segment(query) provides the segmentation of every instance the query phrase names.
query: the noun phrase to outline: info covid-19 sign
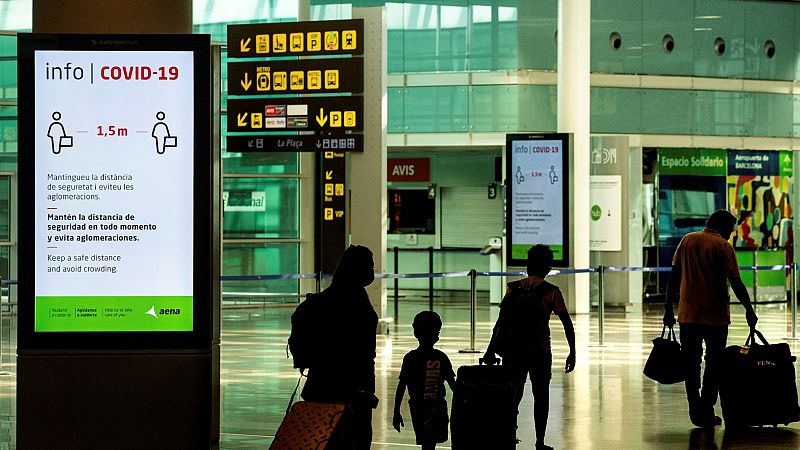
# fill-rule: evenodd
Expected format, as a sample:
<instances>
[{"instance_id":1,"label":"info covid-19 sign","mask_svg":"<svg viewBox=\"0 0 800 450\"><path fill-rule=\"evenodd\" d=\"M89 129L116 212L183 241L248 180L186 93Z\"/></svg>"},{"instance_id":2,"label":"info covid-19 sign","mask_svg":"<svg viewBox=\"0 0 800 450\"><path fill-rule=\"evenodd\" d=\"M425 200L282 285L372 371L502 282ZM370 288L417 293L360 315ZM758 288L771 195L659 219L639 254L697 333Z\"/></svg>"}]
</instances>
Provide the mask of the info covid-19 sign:
<instances>
[{"instance_id":1,"label":"info covid-19 sign","mask_svg":"<svg viewBox=\"0 0 800 450\"><path fill-rule=\"evenodd\" d=\"M507 223L507 243L510 249L507 253L507 262L509 266L526 266L527 252L532 245L541 244L549 246L554 254L554 266L564 266L569 265L568 232L569 217L568 212L568 176L569 134L508 134L506 143Z\"/></svg>"},{"instance_id":2,"label":"info covid-19 sign","mask_svg":"<svg viewBox=\"0 0 800 450\"><path fill-rule=\"evenodd\" d=\"M32 217L33 332L73 332L192 331L194 322L195 268L195 238L196 152L208 143L196 142L196 108L208 105L196 103L196 70L208 70L208 60L198 60L195 49L171 49L168 41L163 49L141 49L137 39L102 42L92 38L87 48L33 48L30 63L34 85L30 149L19 149L33 152Z\"/></svg>"}]
</instances>

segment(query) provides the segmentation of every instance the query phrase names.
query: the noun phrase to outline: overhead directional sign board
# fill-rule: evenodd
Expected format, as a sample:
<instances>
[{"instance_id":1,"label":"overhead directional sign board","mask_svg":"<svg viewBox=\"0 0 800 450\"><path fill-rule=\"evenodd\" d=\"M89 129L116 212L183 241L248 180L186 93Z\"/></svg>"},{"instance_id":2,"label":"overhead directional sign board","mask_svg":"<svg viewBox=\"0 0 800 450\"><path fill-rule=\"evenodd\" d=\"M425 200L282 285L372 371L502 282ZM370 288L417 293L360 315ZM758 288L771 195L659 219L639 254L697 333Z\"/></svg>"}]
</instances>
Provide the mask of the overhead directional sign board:
<instances>
[{"instance_id":1,"label":"overhead directional sign board","mask_svg":"<svg viewBox=\"0 0 800 450\"><path fill-rule=\"evenodd\" d=\"M354 55L363 54L363 20L336 20L330 21L260 24L228 25L228 58L276 57L290 56L353 54Z\"/></svg>"},{"instance_id":2,"label":"overhead directional sign board","mask_svg":"<svg viewBox=\"0 0 800 450\"><path fill-rule=\"evenodd\" d=\"M291 98L237 99L228 99L228 132L243 132L310 131L340 132L346 130L360 132L363 128L363 97L313 97Z\"/></svg>"},{"instance_id":3,"label":"overhead directional sign board","mask_svg":"<svg viewBox=\"0 0 800 450\"><path fill-rule=\"evenodd\" d=\"M320 270L325 273L334 273L339 259L346 247L346 182L347 178L345 153L341 151L325 151L318 154L318 210L318 240L315 246L317 251L316 260Z\"/></svg>"},{"instance_id":4,"label":"overhead directional sign board","mask_svg":"<svg viewBox=\"0 0 800 450\"><path fill-rule=\"evenodd\" d=\"M339 151L352 151L363 148L363 135L357 134L344 134L340 135L265 135L250 136L246 135L229 136L227 140L228 152L316 152L332 150Z\"/></svg>"},{"instance_id":5,"label":"overhead directional sign board","mask_svg":"<svg viewBox=\"0 0 800 450\"><path fill-rule=\"evenodd\" d=\"M318 198L316 236L316 270L332 273L345 247L347 215L346 152L363 151L361 131L364 127L363 107L364 61L360 56L364 53L364 20L348 20L262 24L232 25L228 27L228 71L227 152L317 152Z\"/></svg>"},{"instance_id":6,"label":"overhead directional sign board","mask_svg":"<svg viewBox=\"0 0 800 450\"><path fill-rule=\"evenodd\" d=\"M363 19L350 20L236 25L228 26L228 44L229 54L228 73L227 152L318 152L335 149L340 152L363 151L360 133L363 129L363 104L364 68L363 53Z\"/></svg>"},{"instance_id":7,"label":"overhead directional sign board","mask_svg":"<svg viewBox=\"0 0 800 450\"><path fill-rule=\"evenodd\" d=\"M260 61L230 62L228 66L228 95L269 95L315 93L337 93L342 92L359 93L363 92L363 58L337 58L335 59L311 59L291 61Z\"/></svg>"}]
</instances>

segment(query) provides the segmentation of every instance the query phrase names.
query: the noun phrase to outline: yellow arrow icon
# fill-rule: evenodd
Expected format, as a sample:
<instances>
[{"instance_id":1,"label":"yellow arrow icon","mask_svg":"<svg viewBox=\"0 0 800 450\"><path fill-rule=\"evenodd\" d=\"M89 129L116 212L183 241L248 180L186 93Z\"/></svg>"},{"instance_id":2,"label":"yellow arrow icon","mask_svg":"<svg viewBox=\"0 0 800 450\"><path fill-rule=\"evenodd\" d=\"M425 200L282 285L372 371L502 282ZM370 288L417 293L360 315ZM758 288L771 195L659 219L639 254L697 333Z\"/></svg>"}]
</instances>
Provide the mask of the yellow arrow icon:
<instances>
[{"instance_id":1,"label":"yellow arrow icon","mask_svg":"<svg viewBox=\"0 0 800 450\"><path fill-rule=\"evenodd\" d=\"M242 86L245 91L248 91L250 86L252 85L252 80L249 80L248 75L248 73L244 73L244 80L240 81L241 86Z\"/></svg>"},{"instance_id":2,"label":"yellow arrow icon","mask_svg":"<svg viewBox=\"0 0 800 450\"><path fill-rule=\"evenodd\" d=\"M317 123L321 126L325 126L325 125L327 121L327 115L324 114L324 109L320 108L319 112L316 118Z\"/></svg>"},{"instance_id":3,"label":"yellow arrow icon","mask_svg":"<svg viewBox=\"0 0 800 450\"><path fill-rule=\"evenodd\" d=\"M252 39L248 37L245 41L245 39L241 39L240 42L240 50L243 54L250 51L249 45Z\"/></svg>"},{"instance_id":4,"label":"yellow arrow icon","mask_svg":"<svg viewBox=\"0 0 800 450\"><path fill-rule=\"evenodd\" d=\"M328 180L332 180L333 170L327 170L325 174L325 179Z\"/></svg>"},{"instance_id":5,"label":"yellow arrow icon","mask_svg":"<svg viewBox=\"0 0 800 450\"><path fill-rule=\"evenodd\" d=\"M245 127L247 124L246 120L248 115L247 111L246 113L241 113L237 114L237 123L239 127Z\"/></svg>"}]
</instances>

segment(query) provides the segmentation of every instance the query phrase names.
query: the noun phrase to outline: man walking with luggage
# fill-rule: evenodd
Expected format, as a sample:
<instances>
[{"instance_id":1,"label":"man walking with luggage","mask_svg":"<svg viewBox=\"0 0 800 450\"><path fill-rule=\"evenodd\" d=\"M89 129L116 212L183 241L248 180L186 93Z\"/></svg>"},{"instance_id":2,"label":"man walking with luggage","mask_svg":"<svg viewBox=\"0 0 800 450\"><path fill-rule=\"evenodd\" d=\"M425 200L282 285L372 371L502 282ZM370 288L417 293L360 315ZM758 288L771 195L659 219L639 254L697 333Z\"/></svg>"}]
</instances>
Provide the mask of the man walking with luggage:
<instances>
[{"instance_id":1,"label":"man walking with luggage","mask_svg":"<svg viewBox=\"0 0 800 450\"><path fill-rule=\"evenodd\" d=\"M496 360L495 353L503 357L502 365L511 367L515 372L516 403L518 408L523 396L523 389L527 378L530 377L534 399L534 420L536 439L535 450L545 450L553 448L544 444L544 440L549 411L549 386L552 374L552 358L549 323L551 313L555 313L561 320L569 346L570 352L566 360L565 373L573 371L575 364L575 331L561 292L558 287L544 280L545 276L550 272L554 256L550 248L544 245L535 245L529 249L527 256L527 271L528 277L508 284L508 289L500 305L500 312L484 360L491 365Z\"/></svg>"},{"instance_id":2,"label":"man walking with luggage","mask_svg":"<svg viewBox=\"0 0 800 450\"><path fill-rule=\"evenodd\" d=\"M677 321L680 325L680 336L684 369L686 373L685 385L691 422L698 427L711 427L721 424L721 418L714 414L721 379L720 366L722 353L725 348L730 318L728 282L737 298L745 308L748 325L753 329L758 319L752 307L749 295L741 279L734 249L728 241L735 228L736 219L729 211L719 210L709 215L704 230L689 233L683 237L675 251L668 288L663 324L670 327L676 323L673 310L673 303L679 301L679 312ZM702 347L705 341L705 361L706 365L701 387L700 379Z\"/></svg>"}]
</instances>

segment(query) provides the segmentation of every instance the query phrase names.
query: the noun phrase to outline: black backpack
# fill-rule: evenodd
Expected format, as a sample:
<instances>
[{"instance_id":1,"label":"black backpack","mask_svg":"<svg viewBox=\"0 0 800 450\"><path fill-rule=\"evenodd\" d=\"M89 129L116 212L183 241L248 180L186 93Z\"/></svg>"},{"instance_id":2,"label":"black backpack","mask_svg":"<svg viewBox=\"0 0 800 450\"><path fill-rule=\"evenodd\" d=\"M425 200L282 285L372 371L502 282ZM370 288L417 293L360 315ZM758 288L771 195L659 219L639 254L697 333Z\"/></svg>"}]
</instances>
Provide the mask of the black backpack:
<instances>
[{"instance_id":1,"label":"black backpack","mask_svg":"<svg viewBox=\"0 0 800 450\"><path fill-rule=\"evenodd\" d=\"M519 281L508 284L509 291L500 306L501 310L495 328L495 338L494 351L503 358L516 359L525 355L531 345L531 335L534 330L549 314L540 300L558 287L546 281L536 286L525 286Z\"/></svg>"},{"instance_id":2,"label":"black backpack","mask_svg":"<svg viewBox=\"0 0 800 450\"><path fill-rule=\"evenodd\" d=\"M291 317L291 330L288 342L288 348L292 355L294 368L303 369L308 368L319 360L317 349L321 347L319 340L320 329L323 323L324 315L324 293L308 293L305 300L298 305Z\"/></svg>"}]
</instances>

